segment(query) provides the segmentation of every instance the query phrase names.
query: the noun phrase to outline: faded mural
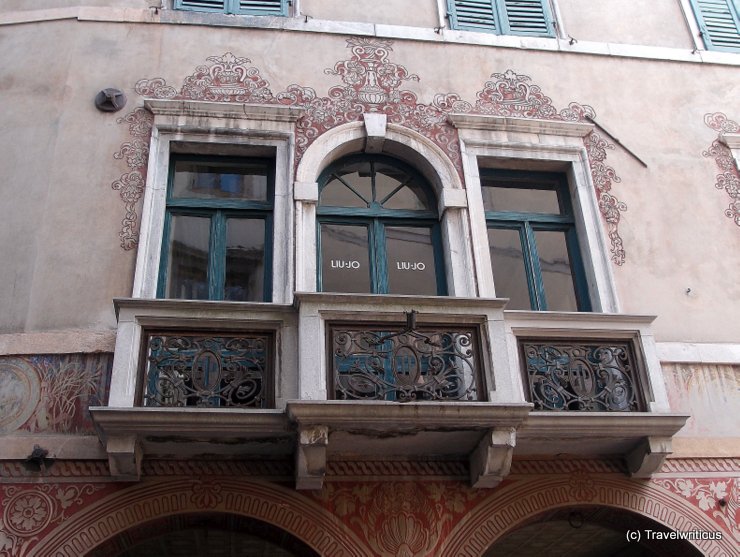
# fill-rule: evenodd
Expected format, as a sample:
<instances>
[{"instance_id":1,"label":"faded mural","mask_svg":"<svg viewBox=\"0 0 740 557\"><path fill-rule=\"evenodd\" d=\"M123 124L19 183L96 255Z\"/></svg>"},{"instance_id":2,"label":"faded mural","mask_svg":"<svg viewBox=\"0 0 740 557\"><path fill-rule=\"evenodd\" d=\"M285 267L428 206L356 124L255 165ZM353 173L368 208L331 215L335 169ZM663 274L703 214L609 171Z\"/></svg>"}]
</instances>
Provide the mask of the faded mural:
<instances>
[{"instance_id":1,"label":"faded mural","mask_svg":"<svg viewBox=\"0 0 740 557\"><path fill-rule=\"evenodd\" d=\"M34 433L72 433L93 432L93 426L87 407L106 403L112 359L111 353L93 354L39 355L28 356L0 357L0 435L20 431Z\"/></svg>"}]
</instances>

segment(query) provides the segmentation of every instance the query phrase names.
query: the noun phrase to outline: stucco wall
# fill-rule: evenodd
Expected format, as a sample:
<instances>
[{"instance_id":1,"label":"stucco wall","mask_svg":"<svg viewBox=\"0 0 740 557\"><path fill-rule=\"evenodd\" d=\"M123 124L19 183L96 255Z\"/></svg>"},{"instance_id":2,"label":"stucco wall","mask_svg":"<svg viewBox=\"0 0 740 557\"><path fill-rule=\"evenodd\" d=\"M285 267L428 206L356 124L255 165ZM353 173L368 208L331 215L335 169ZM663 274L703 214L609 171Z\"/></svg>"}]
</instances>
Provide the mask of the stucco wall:
<instances>
[{"instance_id":1,"label":"stucco wall","mask_svg":"<svg viewBox=\"0 0 740 557\"><path fill-rule=\"evenodd\" d=\"M694 45L679 0L558 0L564 28L568 35L580 41L593 41L642 45L649 45L692 49Z\"/></svg>"},{"instance_id":2,"label":"stucco wall","mask_svg":"<svg viewBox=\"0 0 740 557\"><path fill-rule=\"evenodd\" d=\"M412 2L408 0L365 0L354 2L347 2L343 0L301 0L300 9L302 15L309 15L314 18L319 19L343 21L353 21L397 25L403 25L433 28L439 26L438 0L416 0Z\"/></svg>"},{"instance_id":3,"label":"stucco wall","mask_svg":"<svg viewBox=\"0 0 740 557\"><path fill-rule=\"evenodd\" d=\"M129 137L115 115L97 112L91 100L102 87L121 86L130 98L127 111L142 103L132 86L141 78L162 77L177 88L209 56L232 52L250 58L276 93L295 83L314 88L320 96L342 81L324 70L351 56L344 36L258 30L166 25L114 24L64 21L5 27L0 44L9 62L1 69L2 103L16 108L3 116L2 152L9 170L2 187L14 200L14 209L0 226L3 247L12 263L1 268L2 331L114 327L110 298L130 295L135 253L120 249L118 233L123 215L121 199L110 186L127 168L112 156ZM492 74L511 69L530 76L558 108L574 101L594 106L598 121L647 163L647 169L619 147L608 151L608 162L622 180L613 184L612 193L627 205L619 226L626 253L626 264L613 267L624 312L657 314L657 340L739 342L734 310L726 301L740 298L734 257L740 244L737 226L723 214L729 198L714 186L717 169L713 159L701 155L718 135L704 124L704 114L725 110L730 118L740 85L731 77L737 69L720 66L457 45L395 41L389 58L420 78L401 85L417 94L420 102L430 103L437 93L454 92L472 103Z\"/></svg>"}]
</instances>

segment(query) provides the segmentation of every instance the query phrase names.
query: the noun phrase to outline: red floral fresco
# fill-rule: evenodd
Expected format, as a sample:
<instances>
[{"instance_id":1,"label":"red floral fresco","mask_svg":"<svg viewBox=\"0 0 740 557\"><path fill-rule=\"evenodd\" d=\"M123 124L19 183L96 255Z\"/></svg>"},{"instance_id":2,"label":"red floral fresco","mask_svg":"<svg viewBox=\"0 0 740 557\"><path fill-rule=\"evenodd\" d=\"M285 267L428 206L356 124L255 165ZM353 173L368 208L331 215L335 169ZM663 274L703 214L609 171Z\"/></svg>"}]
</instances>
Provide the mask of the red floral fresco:
<instances>
[{"instance_id":1,"label":"red floral fresco","mask_svg":"<svg viewBox=\"0 0 740 557\"><path fill-rule=\"evenodd\" d=\"M729 557L740 538L738 527L738 483L734 473L723 473L729 463L705 458L702 462L677 460L650 481L630 480L620 473L594 473L572 461L558 463L553 470L576 467L570 473L514 474L495 489L472 489L463 481L387 478L383 481L335 480L329 478L323 490L301 493L286 485L237 477L225 470L213 476L207 463L191 476L146 476L145 481L129 484L97 480L36 483L29 481L0 485L0 557L46 555L50 549L75 548L79 555L122 533L135 538L134 528L166 516L203 512L229 513L265 521L288 532L327 555L391 555L409 557L477 554L515 527L529 522L548 510L585 505L619 509L648 518L677 531L698 529L721 533L721 540L704 540L696 544L707 555ZM684 470L680 477L675 477L676 470ZM738 462L729 464L736 471Z\"/></svg>"},{"instance_id":2,"label":"red floral fresco","mask_svg":"<svg viewBox=\"0 0 740 557\"><path fill-rule=\"evenodd\" d=\"M268 81L262 77L259 68L250 65L252 60L228 52L221 56L210 56L186 78L178 91L161 77L139 80L134 88L140 96L167 99L199 100L241 103L271 103L303 108L305 112L296 123L295 162L297 166L306 150L320 135L339 125L360 120L365 113L384 113L390 122L408 127L430 139L445 152L462 177L462 167L457 130L449 123L447 115L452 112L485 114L566 121L585 121L596 116L592 107L574 102L558 111L538 85L533 84L530 77L510 70L492 74L472 104L453 93L436 93L430 103L421 103L415 93L402 87L405 82L419 81L420 77L390 59L393 48L393 41L375 38L353 37L346 40L351 55L323 72L339 77L341 83L329 88L327 96L320 96L310 87L292 83L283 91L273 94ZM113 188L120 191L126 208L120 235L122 248L129 251L137 245L138 237L136 207L142 195L145 181L151 118L143 108L137 108L118 123L128 123L132 140L123 144L114 157L125 160L130 170L113 183ZM615 264L623 265L626 256L619 230L620 214L628 208L610 192L612 184L620 181L614 169L606 165L607 150L615 148L593 131L585 140L600 209L606 223L611 244L611 257Z\"/></svg>"},{"instance_id":3,"label":"red floral fresco","mask_svg":"<svg viewBox=\"0 0 740 557\"><path fill-rule=\"evenodd\" d=\"M716 177L715 187L726 192L731 201L724 213L726 217L732 219L736 225L740 226L740 172L730 150L721 140L722 133L740 133L740 124L727 118L724 113L717 112L706 114L704 120L706 125L712 129L719 132L719 137L713 141L709 149L703 152L703 156L714 159L719 171Z\"/></svg>"}]
</instances>

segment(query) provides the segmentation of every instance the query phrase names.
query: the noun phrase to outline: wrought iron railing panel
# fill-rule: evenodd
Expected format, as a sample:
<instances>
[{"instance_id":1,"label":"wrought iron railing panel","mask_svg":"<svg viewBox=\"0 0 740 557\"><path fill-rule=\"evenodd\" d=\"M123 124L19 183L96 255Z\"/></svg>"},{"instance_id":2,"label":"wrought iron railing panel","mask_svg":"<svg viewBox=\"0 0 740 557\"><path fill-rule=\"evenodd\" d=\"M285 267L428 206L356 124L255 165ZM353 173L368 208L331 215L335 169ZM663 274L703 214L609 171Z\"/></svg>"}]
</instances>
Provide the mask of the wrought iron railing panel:
<instances>
[{"instance_id":1,"label":"wrought iron railing panel","mask_svg":"<svg viewBox=\"0 0 740 557\"><path fill-rule=\"evenodd\" d=\"M272 338L269 333L255 333L225 336L188 335L178 333L148 334L144 394L144 406L189 407L232 407L267 408L272 404L271 397L272 372L271 367L271 352Z\"/></svg>"},{"instance_id":2,"label":"wrought iron railing panel","mask_svg":"<svg viewBox=\"0 0 740 557\"><path fill-rule=\"evenodd\" d=\"M436 400L478 400L481 367L478 333L476 328L423 327L411 330L384 325L353 326L337 324L330 326L330 361L336 400L389 400L402 402Z\"/></svg>"},{"instance_id":3,"label":"wrought iron railing panel","mask_svg":"<svg viewBox=\"0 0 740 557\"><path fill-rule=\"evenodd\" d=\"M618 412L639 411L643 409L638 370L631 343L627 341L584 342L580 341L545 340L520 340L528 381L530 398L535 410L562 411L611 411Z\"/></svg>"}]
</instances>

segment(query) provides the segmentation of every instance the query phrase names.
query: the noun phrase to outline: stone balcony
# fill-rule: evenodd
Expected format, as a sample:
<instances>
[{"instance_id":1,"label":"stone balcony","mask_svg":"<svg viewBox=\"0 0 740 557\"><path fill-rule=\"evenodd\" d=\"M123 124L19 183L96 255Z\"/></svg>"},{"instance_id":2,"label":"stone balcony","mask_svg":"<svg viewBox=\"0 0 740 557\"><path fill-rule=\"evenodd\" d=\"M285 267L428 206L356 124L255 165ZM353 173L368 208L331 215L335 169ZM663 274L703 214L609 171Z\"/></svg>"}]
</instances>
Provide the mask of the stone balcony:
<instances>
[{"instance_id":1,"label":"stone balcony","mask_svg":"<svg viewBox=\"0 0 740 557\"><path fill-rule=\"evenodd\" d=\"M494 487L506 476L514 455L576 455L624 457L633 475L648 477L671 451L671 439L688 417L670 414L650 326L652 317L609 314L505 311L506 299L296 293L294 305L166 300L120 299L114 301L119 322L108 406L90 409L116 478L139 479L143 458L293 458L298 489L316 489L322 485L327 459L464 459L469 465L472 486Z\"/></svg>"}]
</instances>

